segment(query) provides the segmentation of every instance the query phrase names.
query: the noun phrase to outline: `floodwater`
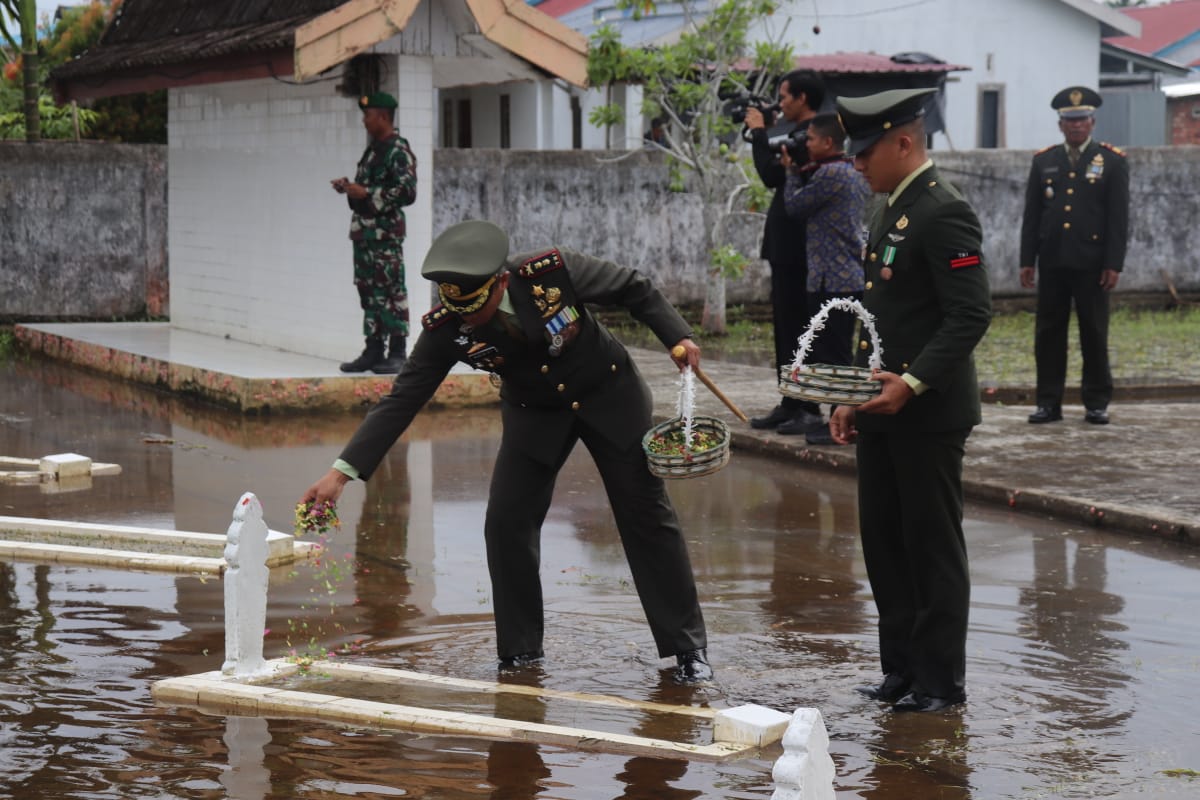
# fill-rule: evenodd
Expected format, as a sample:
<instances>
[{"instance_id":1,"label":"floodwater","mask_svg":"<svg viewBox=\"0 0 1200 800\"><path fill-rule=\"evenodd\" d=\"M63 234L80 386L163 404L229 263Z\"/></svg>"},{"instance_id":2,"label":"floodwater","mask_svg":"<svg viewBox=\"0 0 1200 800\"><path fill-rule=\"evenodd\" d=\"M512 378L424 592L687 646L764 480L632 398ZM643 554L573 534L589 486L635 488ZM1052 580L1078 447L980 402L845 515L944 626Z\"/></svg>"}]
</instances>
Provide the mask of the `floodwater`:
<instances>
[{"instance_id":1,"label":"floodwater","mask_svg":"<svg viewBox=\"0 0 1200 800\"><path fill-rule=\"evenodd\" d=\"M715 686L675 688L644 624L599 481L581 448L564 469L542 540L548 636L546 663L513 679L552 688L672 703L820 708L830 734L839 798L1178 798L1200 796L1200 613L1200 551L1073 527L969 504L967 530L974 588L968 658L968 706L946 715L894 715L851 691L876 677L875 615L857 542L854 483L846 477L735 453L731 465L717 475L670 484L687 533L709 628ZM380 732L298 721L217 716L154 704L149 687L157 679L217 669L224 657L220 580L0 561L0 798L232 798L236 800L358 798L655 798L769 798L778 746L724 763L585 752L535 744ZM351 484L340 505L342 524L324 563L272 571L266 655L335 651L347 661L477 679L495 677L489 589L481 540L482 515L499 429L494 410L423 413L369 484ZM0 455L28 457L71 451L123 466L121 476L96 478L89 489L54 493L37 486L0 486L0 514L223 532L241 493L256 492L272 528L290 530L294 500L329 465L358 421L353 418L242 418L57 365L20 360L0 365ZM594 719L596 727L689 741L703 737L686 718ZM485 713L540 716L539 709L501 699Z\"/></svg>"}]
</instances>

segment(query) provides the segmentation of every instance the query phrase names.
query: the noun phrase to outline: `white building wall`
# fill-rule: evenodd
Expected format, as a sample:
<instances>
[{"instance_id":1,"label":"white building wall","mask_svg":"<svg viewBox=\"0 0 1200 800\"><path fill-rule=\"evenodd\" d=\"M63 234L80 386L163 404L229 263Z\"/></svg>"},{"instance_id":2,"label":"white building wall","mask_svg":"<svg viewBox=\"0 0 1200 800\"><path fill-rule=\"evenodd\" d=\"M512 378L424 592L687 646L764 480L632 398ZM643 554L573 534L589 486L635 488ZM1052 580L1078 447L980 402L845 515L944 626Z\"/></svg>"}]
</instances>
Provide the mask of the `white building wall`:
<instances>
[{"instance_id":1,"label":"white building wall","mask_svg":"<svg viewBox=\"0 0 1200 800\"><path fill-rule=\"evenodd\" d=\"M935 147L974 148L978 137L978 93L981 84L1003 86L1005 124L1001 141L1006 148L1026 149L1044 146L1057 139L1056 119L1048 104L1059 89L1074 84L1098 86L1100 26L1094 19L1057 0L932 0L899 3L894 0L841 0L834 4L820 4L818 21L812 0L792 0L752 38L775 39L783 29L797 56L845 51L874 52L890 56L905 51L923 51L950 63L972 67L969 72L952 73L946 92L948 138L935 136ZM812 32L819 21L820 34Z\"/></svg>"},{"instance_id":2,"label":"white building wall","mask_svg":"<svg viewBox=\"0 0 1200 800\"><path fill-rule=\"evenodd\" d=\"M252 80L170 90L169 96L168 199L172 324L185 329L341 360L355 354L362 347L361 312L352 279L352 253L348 233L350 214L344 197L330 189L330 179L352 175L367 142L356 100L338 95L331 80L302 86L274 80ZM408 237L405 245L412 323L430 306L428 283L419 278L419 266L431 239L432 71L429 59L402 57L388 73L395 85L382 87L398 96L403 135L409 140L419 163L417 203L408 209Z\"/></svg>"}]
</instances>

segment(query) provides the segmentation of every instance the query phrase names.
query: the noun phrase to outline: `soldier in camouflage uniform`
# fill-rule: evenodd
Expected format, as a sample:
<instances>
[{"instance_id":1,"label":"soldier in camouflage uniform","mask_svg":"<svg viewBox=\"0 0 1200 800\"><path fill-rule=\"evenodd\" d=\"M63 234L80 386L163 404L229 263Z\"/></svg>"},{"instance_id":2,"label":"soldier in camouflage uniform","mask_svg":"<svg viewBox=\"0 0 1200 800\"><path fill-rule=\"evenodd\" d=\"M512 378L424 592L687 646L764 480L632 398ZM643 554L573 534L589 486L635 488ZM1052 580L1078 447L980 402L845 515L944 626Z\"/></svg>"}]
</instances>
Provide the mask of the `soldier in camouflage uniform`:
<instances>
[{"instance_id":1,"label":"soldier in camouflage uniform","mask_svg":"<svg viewBox=\"0 0 1200 800\"><path fill-rule=\"evenodd\" d=\"M355 359L340 365L343 372L371 371L381 374L398 373L405 360L408 325L408 310L403 253L405 218L403 207L412 204L416 197L416 160L406 140L397 134L394 127L394 117L397 101L389 93L377 92L359 100L364 126L372 140L358 163L354 183L343 177L331 182L335 191L345 194L353 212L350 233L353 242L354 280L364 313L365 350Z\"/></svg>"}]
</instances>

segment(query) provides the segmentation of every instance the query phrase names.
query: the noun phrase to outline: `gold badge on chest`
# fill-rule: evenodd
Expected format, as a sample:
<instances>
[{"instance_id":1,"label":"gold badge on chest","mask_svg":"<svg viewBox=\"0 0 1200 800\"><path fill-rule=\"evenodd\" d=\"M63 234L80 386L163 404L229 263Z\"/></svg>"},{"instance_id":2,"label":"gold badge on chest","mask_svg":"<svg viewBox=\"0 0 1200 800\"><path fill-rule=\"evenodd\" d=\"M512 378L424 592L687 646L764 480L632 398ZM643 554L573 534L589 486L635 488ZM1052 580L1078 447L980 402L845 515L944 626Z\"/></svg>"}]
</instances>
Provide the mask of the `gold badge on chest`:
<instances>
[{"instance_id":1,"label":"gold badge on chest","mask_svg":"<svg viewBox=\"0 0 1200 800\"><path fill-rule=\"evenodd\" d=\"M898 230L903 230L907 228L909 221L906 215L902 215L896 223L894 227Z\"/></svg>"},{"instance_id":2,"label":"gold badge on chest","mask_svg":"<svg viewBox=\"0 0 1200 800\"><path fill-rule=\"evenodd\" d=\"M561 290L556 287L552 287L545 289L541 284L535 284L532 288L532 294L534 299L534 303L544 319L557 313L561 306Z\"/></svg>"}]
</instances>

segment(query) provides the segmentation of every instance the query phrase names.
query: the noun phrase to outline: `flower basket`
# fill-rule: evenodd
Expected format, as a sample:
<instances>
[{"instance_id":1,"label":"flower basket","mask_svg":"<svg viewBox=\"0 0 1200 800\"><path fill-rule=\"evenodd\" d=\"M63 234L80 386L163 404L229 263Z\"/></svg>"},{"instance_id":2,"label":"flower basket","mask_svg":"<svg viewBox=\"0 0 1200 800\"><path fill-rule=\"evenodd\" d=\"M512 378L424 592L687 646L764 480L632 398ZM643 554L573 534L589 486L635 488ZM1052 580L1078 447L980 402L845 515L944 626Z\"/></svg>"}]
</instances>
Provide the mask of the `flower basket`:
<instances>
[{"instance_id":1,"label":"flower basket","mask_svg":"<svg viewBox=\"0 0 1200 800\"><path fill-rule=\"evenodd\" d=\"M666 479L689 478L712 474L725 466L730 460L730 433L726 424L717 418L698 416L691 419L691 442L685 442L685 420L679 417L652 427L643 438L643 448L646 453L648 467L653 474Z\"/></svg>"},{"instance_id":2,"label":"flower basket","mask_svg":"<svg viewBox=\"0 0 1200 800\"><path fill-rule=\"evenodd\" d=\"M848 298L833 298L824 304L799 339L793 363L780 368L779 391L786 396L805 400L843 405L861 405L879 394L882 387L881 382L870 379L873 370L881 367L883 349L871 315L858 301ZM816 334L822 329L830 311L840 309L857 314L871 341L872 351L868 359L869 367L861 367L804 363Z\"/></svg>"},{"instance_id":3,"label":"flower basket","mask_svg":"<svg viewBox=\"0 0 1200 800\"><path fill-rule=\"evenodd\" d=\"M659 477L670 479L697 477L717 472L730 461L730 432L725 423L713 417L695 416L694 374L689 366L681 371L677 417L653 427L643 436L642 444L650 471Z\"/></svg>"}]
</instances>

